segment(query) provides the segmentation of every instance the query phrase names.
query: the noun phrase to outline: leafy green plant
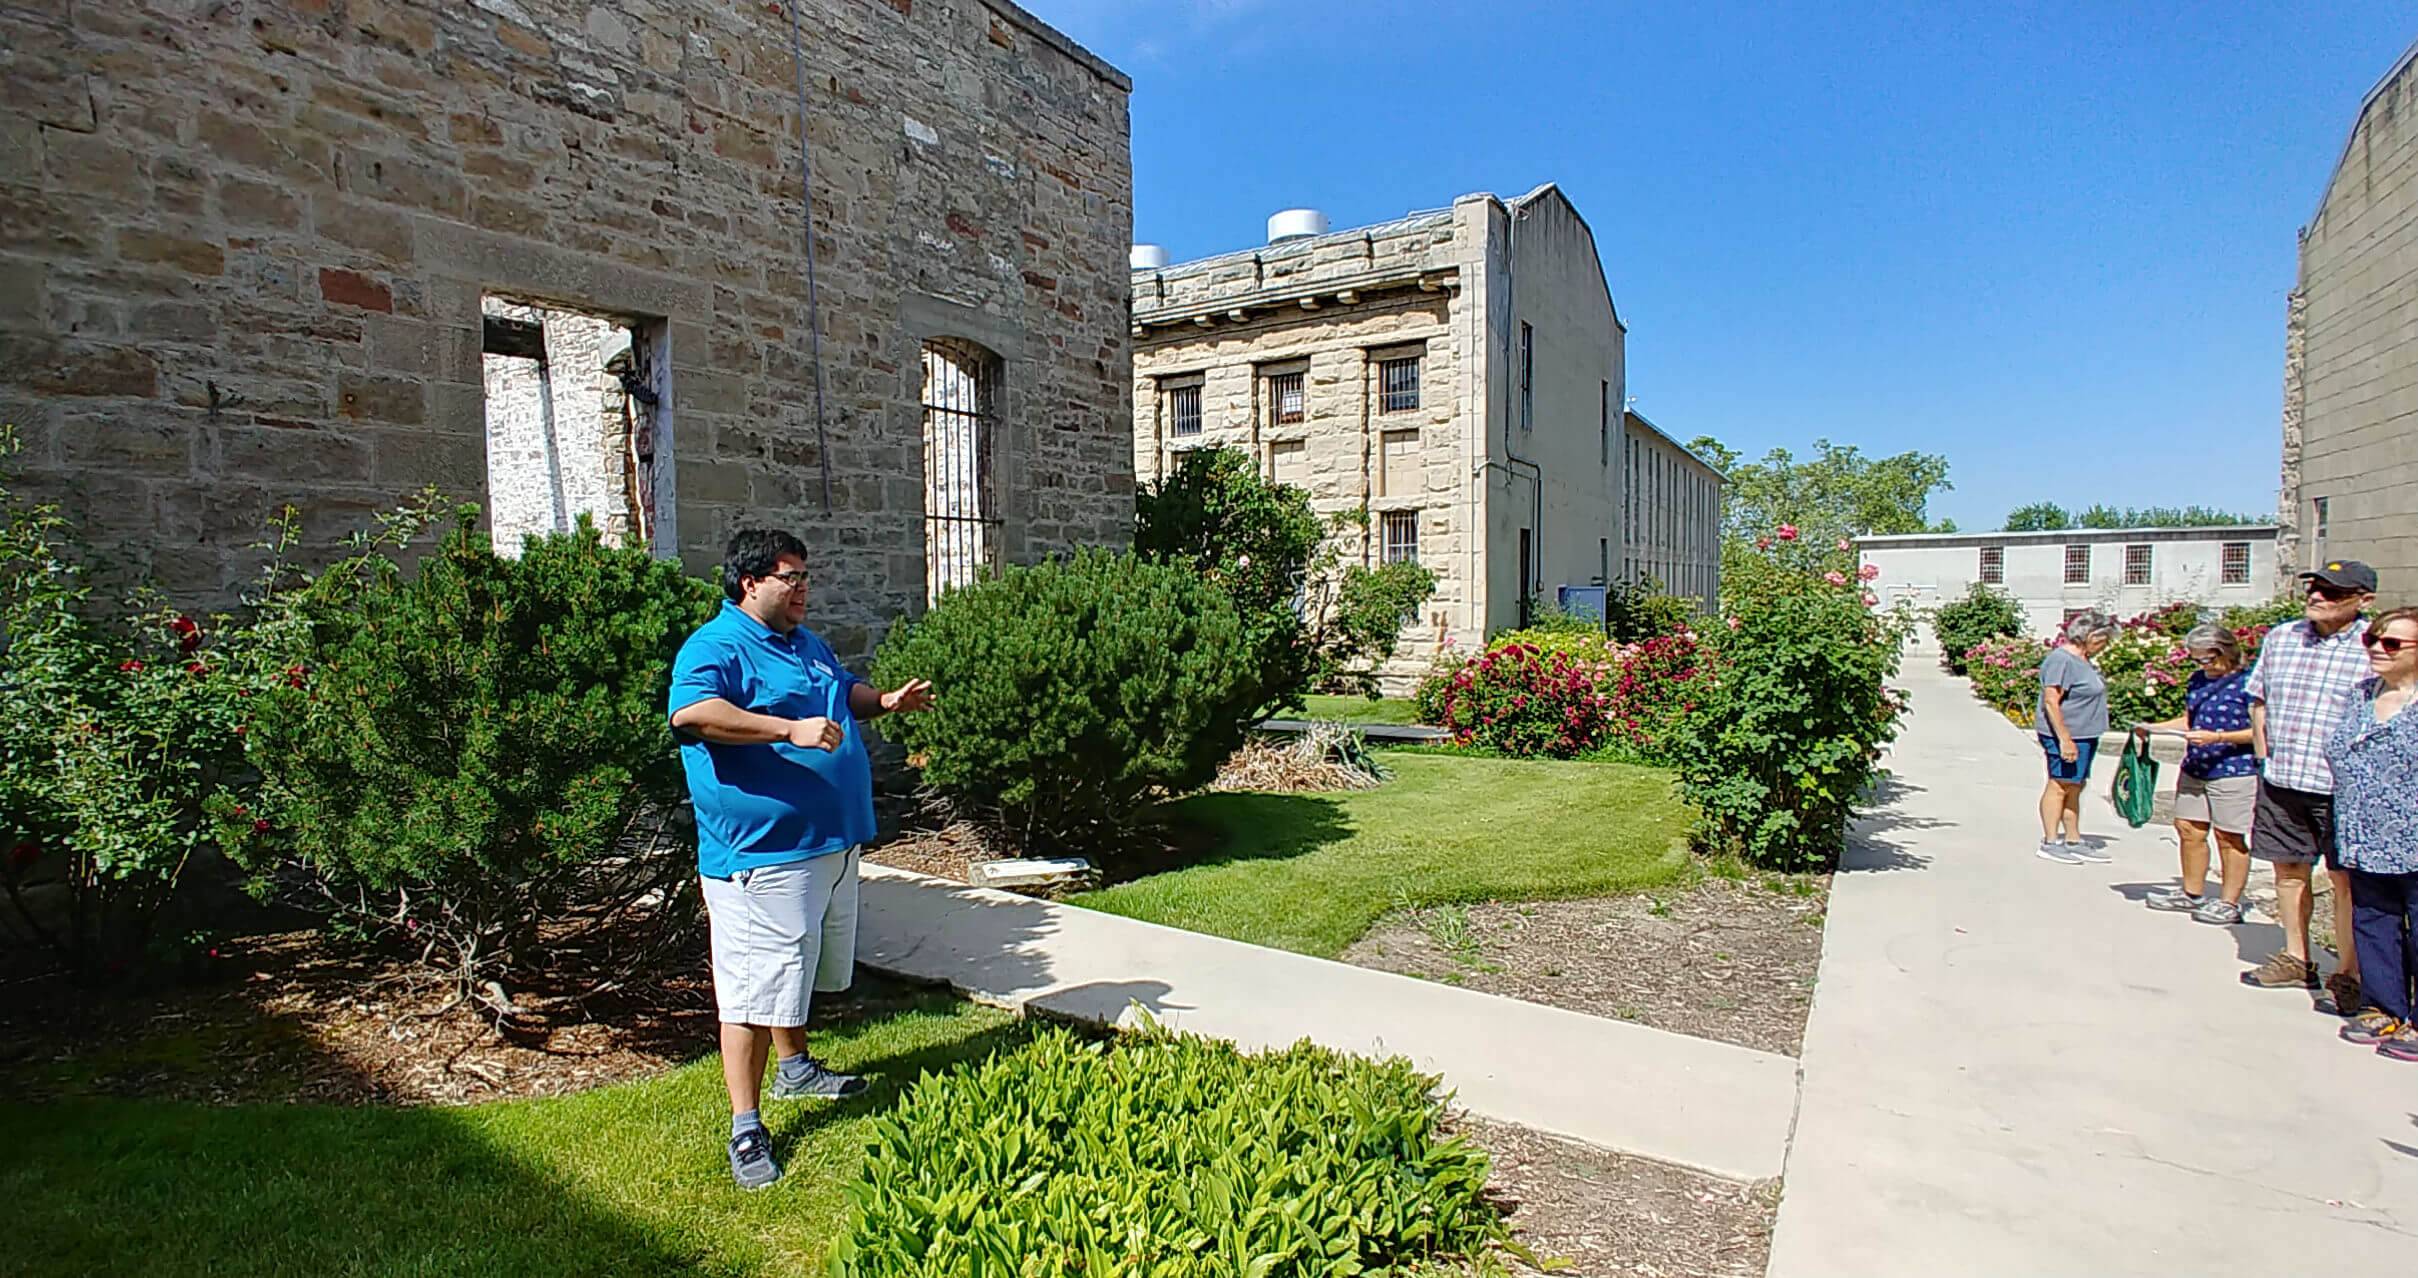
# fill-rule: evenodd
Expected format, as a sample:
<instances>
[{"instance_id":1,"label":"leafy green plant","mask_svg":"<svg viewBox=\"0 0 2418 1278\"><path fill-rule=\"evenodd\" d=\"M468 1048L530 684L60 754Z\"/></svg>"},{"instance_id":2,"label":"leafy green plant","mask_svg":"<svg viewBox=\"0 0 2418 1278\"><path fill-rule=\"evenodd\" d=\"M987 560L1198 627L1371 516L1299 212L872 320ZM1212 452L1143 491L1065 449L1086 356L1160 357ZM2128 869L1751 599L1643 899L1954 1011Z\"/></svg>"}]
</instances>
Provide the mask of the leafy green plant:
<instances>
[{"instance_id":1,"label":"leafy green plant","mask_svg":"<svg viewBox=\"0 0 2418 1278\"><path fill-rule=\"evenodd\" d=\"M2270 600L2257 604L2242 605L2226 610L2218 623L2238 633L2255 628L2263 635L2267 628L2304 618L2306 611L2305 595L2288 589Z\"/></svg>"},{"instance_id":2,"label":"leafy green plant","mask_svg":"<svg viewBox=\"0 0 2418 1278\"><path fill-rule=\"evenodd\" d=\"M8 463L20 447L13 430L0 426L0 851L0 880L18 930L82 978L126 974L145 958L178 948L158 943L153 927L197 857L213 845L223 824L252 824L258 802L242 754L249 695L258 682L257 633L226 615L197 618L172 611L146 592L119 606L98 600L72 545L72 526L55 506L27 501L10 483Z\"/></svg>"},{"instance_id":3,"label":"leafy green plant","mask_svg":"<svg viewBox=\"0 0 2418 1278\"><path fill-rule=\"evenodd\" d=\"M1261 691L1251 632L1230 597L1186 565L1149 562L1132 556L1087 550L1070 559L1017 568L948 595L919 621L894 629L875 658L875 678L886 686L912 678L931 679L940 696L934 711L884 722L885 734L911 751L925 783L953 799L996 814L1029 845L1130 823L1154 791L1182 792L1205 784L1241 743Z\"/></svg>"},{"instance_id":4,"label":"leafy green plant","mask_svg":"<svg viewBox=\"0 0 2418 1278\"><path fill-rule=\"evenodd\" d=\"M1483 1195L1489 1160L1467 1141L1443 1135L1435 1082L1398 1059L1375 1064L1308 1045L1248 1056L1226 1044L1150 1031L1105 1045L1053 1028L981 1065L923 1077L877 1126L827 1272L834 1278L945 1278L956 1275L1150 1274L1172 1278L1281 1278L1385 1272L1431 1260L1461 1257L1499 1265L1498 1250L1524 1255Z\"/></svg>"},{"instance_id":5,"label":"leafy green plant","mask_svg":"<svg viewBox=\"0 0 2418 1278\"><path fill-rule=\"evenodd\" d=\"M676 646L718 607L713 587L640 550L605 547L593 526L528 541L517 559L495 555L470 506L451 510L452 528L407 571L394 555L446 515L432 495L355 540L355 553L267 608L295 657L258 698L248 754L265 778L261 803L277 837L256 843L237 819L221 823L229 847L263 893L278 885L327 914L332 928L368 939L406 942L429 964L504 1007L495 974L535 959L541 936L549 959L603 937L641 900L681 900L682 857L652 854L683 787L662 707Z\"/></svg>"},{"instance_id":6,"label":"leafy green plant","mask_svg":"<svg viewBox=\"0 0 2418 1278\"><path fill-rule=\"evenodd\" d=\"M1649 578L1636 584L1615 584L1607 590L1606 631L1613 640L1622 643L1642 643L1660 636L1678 634L1690 631L1701 615L1695 599L1667 593L1659 582Z\"/></svg>"},{"instance_id":7,"label":"leafy green plant","mask_svg":"<svg viewBox=\"0 0 2418 1278\"><path fill-rule=\"evenodd\" d=\"M1403 628L1434 591L1433 573L1412 562L1372 566L1343 563L1342 535L1367 523L1364 511L1346 511L1324 522L1313 511L1308 492L1264 478L1248 453L1223 447L1188 451L1167 478L1137 495L1134 550L1144 560L1188 565L1232 598L1250 635L1262 712L1297 706L1304 690L1376 695L1375 670L1394 654Z\"/></svg>"},{"instance_id":8,"label":"leafy green plant","mask_svg":"<svg viewBox=\"0 0 2418 1278\"><path fill-rule=\"evenodd\" d=\"M1482 748L1513 757L1573 757L1591 750L1608 735L1607 698L1599 687L1607 665L1572 655L1565 651L1546 652L1524 642L1501 642L1454 673L1440 697L1440 725L1453 734L1455 745Z\"/></svg>"},{"instance_id":9,"label":"leafy green plant","mask_svg":"<svg viewBox=\"0 0 2418 1278\"><path fill-rule=\"evenodd\" d=\"M2049 646L2041 641L2012 636L1984 640L1966 652L1966 670L1976 696L2019 725L2031 726L2038 697L2038 675Z\"/></svg>"},{"instance_id":10,"label":"leafy green plant","mask_svg":"<svg viewBox=\"0 0 2418 1278\"><path fill-rule=\"evenodd\" d=\"M1736 855L1761 868L1795 870L1835 865L1853 806L1874 779L1881 747L1894 736L1905 701L1888 686L1909 621L1903 611L1882 611L1857 581L1850 552L1806 545L1794 526L1782 526L1725 571L1723 624L1710 630L1719 665L1674 737L1672 754L1687 796L1700 811L1699 843L1715 855Z\"/></svg>"},{"instance_id":11,"label":"leafy green plant","mask_svg":"<svg viewBox=\"0 0 2418 1278\"><path fill-rule=\"evenodd\" d=\"M1941 605L1933 612L1932 625L1948 670L1959 675L1966 674L1966 653L1986 639L2022 634L2025 618L2021 605L2010 595L1976 581L1963 597Z\"/></svg>"}]
</instances>

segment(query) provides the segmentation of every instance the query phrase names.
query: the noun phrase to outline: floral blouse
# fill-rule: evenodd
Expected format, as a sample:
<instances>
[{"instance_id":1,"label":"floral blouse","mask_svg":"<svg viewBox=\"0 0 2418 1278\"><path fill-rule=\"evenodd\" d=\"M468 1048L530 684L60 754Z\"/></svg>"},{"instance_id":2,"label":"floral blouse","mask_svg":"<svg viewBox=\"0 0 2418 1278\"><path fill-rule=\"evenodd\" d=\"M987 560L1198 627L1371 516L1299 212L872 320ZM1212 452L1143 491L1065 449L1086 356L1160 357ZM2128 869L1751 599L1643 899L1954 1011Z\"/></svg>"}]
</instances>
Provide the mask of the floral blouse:
<instances>
[{"instance_id":1,"label":"floral blouse","mask_svg":"<svg viewBox=\"0 0 2418 1278\"><path fill-rule=\"evenodd\" d=\"M2372 676L2360 684L2345 714L2328 739L2325 752L2333 770L2337 853L2342 866L2374 874L2418 874L2418 705L2406 706L2388 721L2379 724L2373 707L2383 681Z\"/></svg>"}]
</instances>

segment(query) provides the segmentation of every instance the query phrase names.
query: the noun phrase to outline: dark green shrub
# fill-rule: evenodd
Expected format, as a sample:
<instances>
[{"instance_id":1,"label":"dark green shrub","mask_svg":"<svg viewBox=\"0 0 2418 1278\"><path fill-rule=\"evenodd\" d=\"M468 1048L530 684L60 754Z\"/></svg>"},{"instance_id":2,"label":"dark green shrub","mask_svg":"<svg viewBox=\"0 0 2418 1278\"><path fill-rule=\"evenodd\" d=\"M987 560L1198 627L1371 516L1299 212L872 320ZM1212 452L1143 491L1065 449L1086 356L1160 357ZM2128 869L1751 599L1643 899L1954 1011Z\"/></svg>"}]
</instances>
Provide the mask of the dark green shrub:
<instances>
[{"instance_id":1,"label":"dark green shrub","mask_svg":"<svg viewBox=\"0 0 2418 1278\"><path fill-rule=\"evenodd\" d=\"M2218 623L2237 633L2255 629L2263 636L2266 630L2280 624L2302 619L2306 612L2306 596L2297 590L2287 590L2264 603L2239 606L2226 610Z\"/></svg>"},{"instance_id":2,"label":"dark green shrub","mask_svg":"<svg viewBox=\"0 0 2418 1278\"><path fill-rule=\"evenodd\" d=\"M1905 625L1901 615L1880 611L1851 574L1851 561L1795 542L1794 529L1782 528L1778 543L1725 560L1724 623L1709 628L1718 664L1671 742L1671 757L1681 774L1684 792L1700 813L1699 842L1714 853L1736 855L1765 868L1801 871L1836 864L1852 808L1874 780L1881 746L1894 736L1905 701L1884 683L1895 672Z\"/></svg>"},{"instance_id":3,"label":"dark green shrub","mask_svg":"<svg viewBox=\"0 0 2418 1278\"><path fill-rule=\"evenodd\" d=\"M1619 643L1641 643L1663 636L1676 635L1690 630L1701 617L1697 600L1667 593L1659 582L1650 578L1638 584L1616 584L1607 589L1606 628L1610 638Z\"/></svg>"},{"instance_id":4,"label":"dark green shrub","mask_svg":"<svg viewBox=\"0 0 2418 1278\"><path fill-rule=\"evenodd\" d=\"M1226 1044L1149 1033L1104 1046L1054 1028L982 1064L920 1079L894 1111L878 1122L830 1266L832 1278L945 1278L952 1275L1150 1274L1170 1278L1281 1278L1383 1272L1434 1257L1488 1258L1509 1244L1508 1229L1483 1197L1488 1157L1463 1140L1442 1135L1434 1082L1399 1059L1375 1064L1303 1044L1284 1052L1247 1057Z\"/></svg>"},{"instance_id":5,"label":"dark green shrub","mask_svg":"<svg viewBox=\"0 0 2418 1278\"><path fill-rule=\"evenodd\" d=\"M438 512L426 503L388 522L383 536L281 604L295 659L260 699L249 739L274 837L255 844L230 831L237 855L261 877L297 888L344 932L402 940L470 988L491 970L532 960L540 923L567 926L601 899L642 898L693 873L675 853L628 855L627 841L653 829L681 799L684 786L663 710L671 660L679 644L719 606L713 587L640 550L608 548L585 521L575 533L530 539L517 560L498 556L474 526L475 508L454 511L454 528L408 572L383 551L416 535ZM558 931L544 938L550 955L578 944Z\"/></svg>"},{"instance_id":6,"label":"dark green shrub","mask_svg":"<svg viewBox=\"0 0 2418 1278\"><path fill-rule=\"evenodd\" d=\"M1941 605L1933 612L1933 629L1942 651L1944 663L1953 674L1966 674L1966 655L1977 645L1991 638L2021 635L2026 620L2022 608L2013 597L1977 581L1962 598Z\"/></svg>"},{"instance_id":7,"label":"dark green shrub","mask_svg":"<svg viewBox=\"0 0 2418 1278\"><path fill-rule=\"evenodd\" d=\"M934 683L938 705L928 713L884 721L883 732L917 756L925 783L955 799L996 813L1029 843L1073 836L1091 827L1125 825L1152 791L1180 792L1204 784L1241 743L1259 690L1249 634L1231 599L1186 566L1146 562L1134 557L1087 550L1072 559L1013 569L947 596L920 620L893 630L875 658L875 680L886 687L919 677Z\"/></svg>"},{"instance_id":8,"label":"dark green shrub","mask_svg":"<svg viewBox=\"0 0 2418 1278\"><path fill-rule=\"evenodd\" d=\"M1261 688L1254 705L1261 713L1300 706L1300 693L1312 689L1375 696L1375 670L1394 654L1402 631L1434 591L1433 574L1416 564L1344 565L1336 534L1366 524L1365 514L1349 511L1323 523L1313 511L1308 492L1263 478L1249 454L1222 447L1185 452L1172 475L1137 495L1135 553L1148 561L1187 565L1233 598L1250 638L1255 676Z\"/></svg>"}]
</instances>

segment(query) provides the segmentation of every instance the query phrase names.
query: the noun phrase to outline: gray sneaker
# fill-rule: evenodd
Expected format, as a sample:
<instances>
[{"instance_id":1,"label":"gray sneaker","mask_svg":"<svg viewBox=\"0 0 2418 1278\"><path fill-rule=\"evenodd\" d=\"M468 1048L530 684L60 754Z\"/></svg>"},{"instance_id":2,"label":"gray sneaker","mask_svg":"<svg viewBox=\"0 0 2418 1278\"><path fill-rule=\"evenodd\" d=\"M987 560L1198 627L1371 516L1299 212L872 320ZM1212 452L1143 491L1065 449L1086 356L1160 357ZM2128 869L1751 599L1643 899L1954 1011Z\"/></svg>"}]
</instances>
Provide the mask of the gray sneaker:
<instances>
[{"instance_id":1,"label":"gray sneaker","mask_svg":"<svg viewBox=\"0 0 2418 1278\"><path fill-rule=\"evenodd\" d=\"M2242 905L2217 898L2210 898L2192 912L2192 917L2199 922L2218 925L2231 925L2243 923L2247 912Z\"/></svg>"},{"instance_id":2,"label":"gray sneaker","mask_svg":"<svg viewBox=\"0 0 2418 1278\"><path fill-rule=\"evenodd\" d=\"M738 1186L746 1191L760 1189L775 1183L783 1173L774 1157L769 1136L761 1127L752 1127L729 1139L728 1153L732 1173Z\"/></svg>"},{"instance_id":3,"label":"gray sneaker","mask_svg":"<svg viewBox=\"0 0 2418 1278\"><path fill-rule=\"evenodd\" d=\"M2095 846L2085 843L2068 842L2063 845L2068 854L2078 863L2108 864L2112 862L2113 857Z\"/></svg>"},{"instance_id":4,"label":"gray sneaker","mask_svg":"<svg viewBox=\"0 0 2418 1278\"><path fill-rule=\"evenodd\" d=\"M2144 902L2150 910L2166 912L2196 912L2202 909L2211 898L2186 894L2179 889L2163 889L2149 895Z\"/></svg>"},{"instance_id":5,"label":"gray sneaker","mask_svg":"<svg viewBox=\"0 0 2418 1278\"><path fill-rule=\"evenodd\" d=\"M2068 865L2082 864L2081 860L2072 854L2071 845L2045 840L2038 845L2037 854L2041 858Z\"/></svg>"},{"instance_id":6,"label":"gray sneaker","mask_svg":"<svg viewBox=\"0 0 2418 1278\"><path fill-rule=\"evenodd\" d=\"M803 1073L794 1076L786 1071L777 1069L770 1093L774 1099L838 1099L856 1095L866 1090L867 1083L860 1077L841 1074L830 1070L815 1058L807 1056Z\"/></svg>"}]
</instances>

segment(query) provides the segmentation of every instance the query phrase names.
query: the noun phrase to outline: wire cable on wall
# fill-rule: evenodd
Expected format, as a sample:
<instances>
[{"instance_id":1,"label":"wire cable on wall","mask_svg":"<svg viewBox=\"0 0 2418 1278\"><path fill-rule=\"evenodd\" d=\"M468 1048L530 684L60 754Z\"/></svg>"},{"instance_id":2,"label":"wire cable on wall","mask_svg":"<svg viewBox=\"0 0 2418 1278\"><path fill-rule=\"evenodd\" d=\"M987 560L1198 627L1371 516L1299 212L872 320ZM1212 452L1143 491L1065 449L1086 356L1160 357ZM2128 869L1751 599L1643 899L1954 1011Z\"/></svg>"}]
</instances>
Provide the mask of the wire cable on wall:
<instances>
[{"instance_id":1,"label":"wire cable on wall","mask_svg":"<svg viewBox=\"0 0 2418 1278\"><path fill-rule=\"evenodd\" d=\"M792 54L801 166L801 220L804 239L810 355L814 373L815 419L822 502L826 514L833 510L830 452L827 435L823 363L821 354L814 225L812 214L812 174L806 100L806 83L800 31L799 0L788 0L789 43Z\"/></svg>"}]
</instances>

